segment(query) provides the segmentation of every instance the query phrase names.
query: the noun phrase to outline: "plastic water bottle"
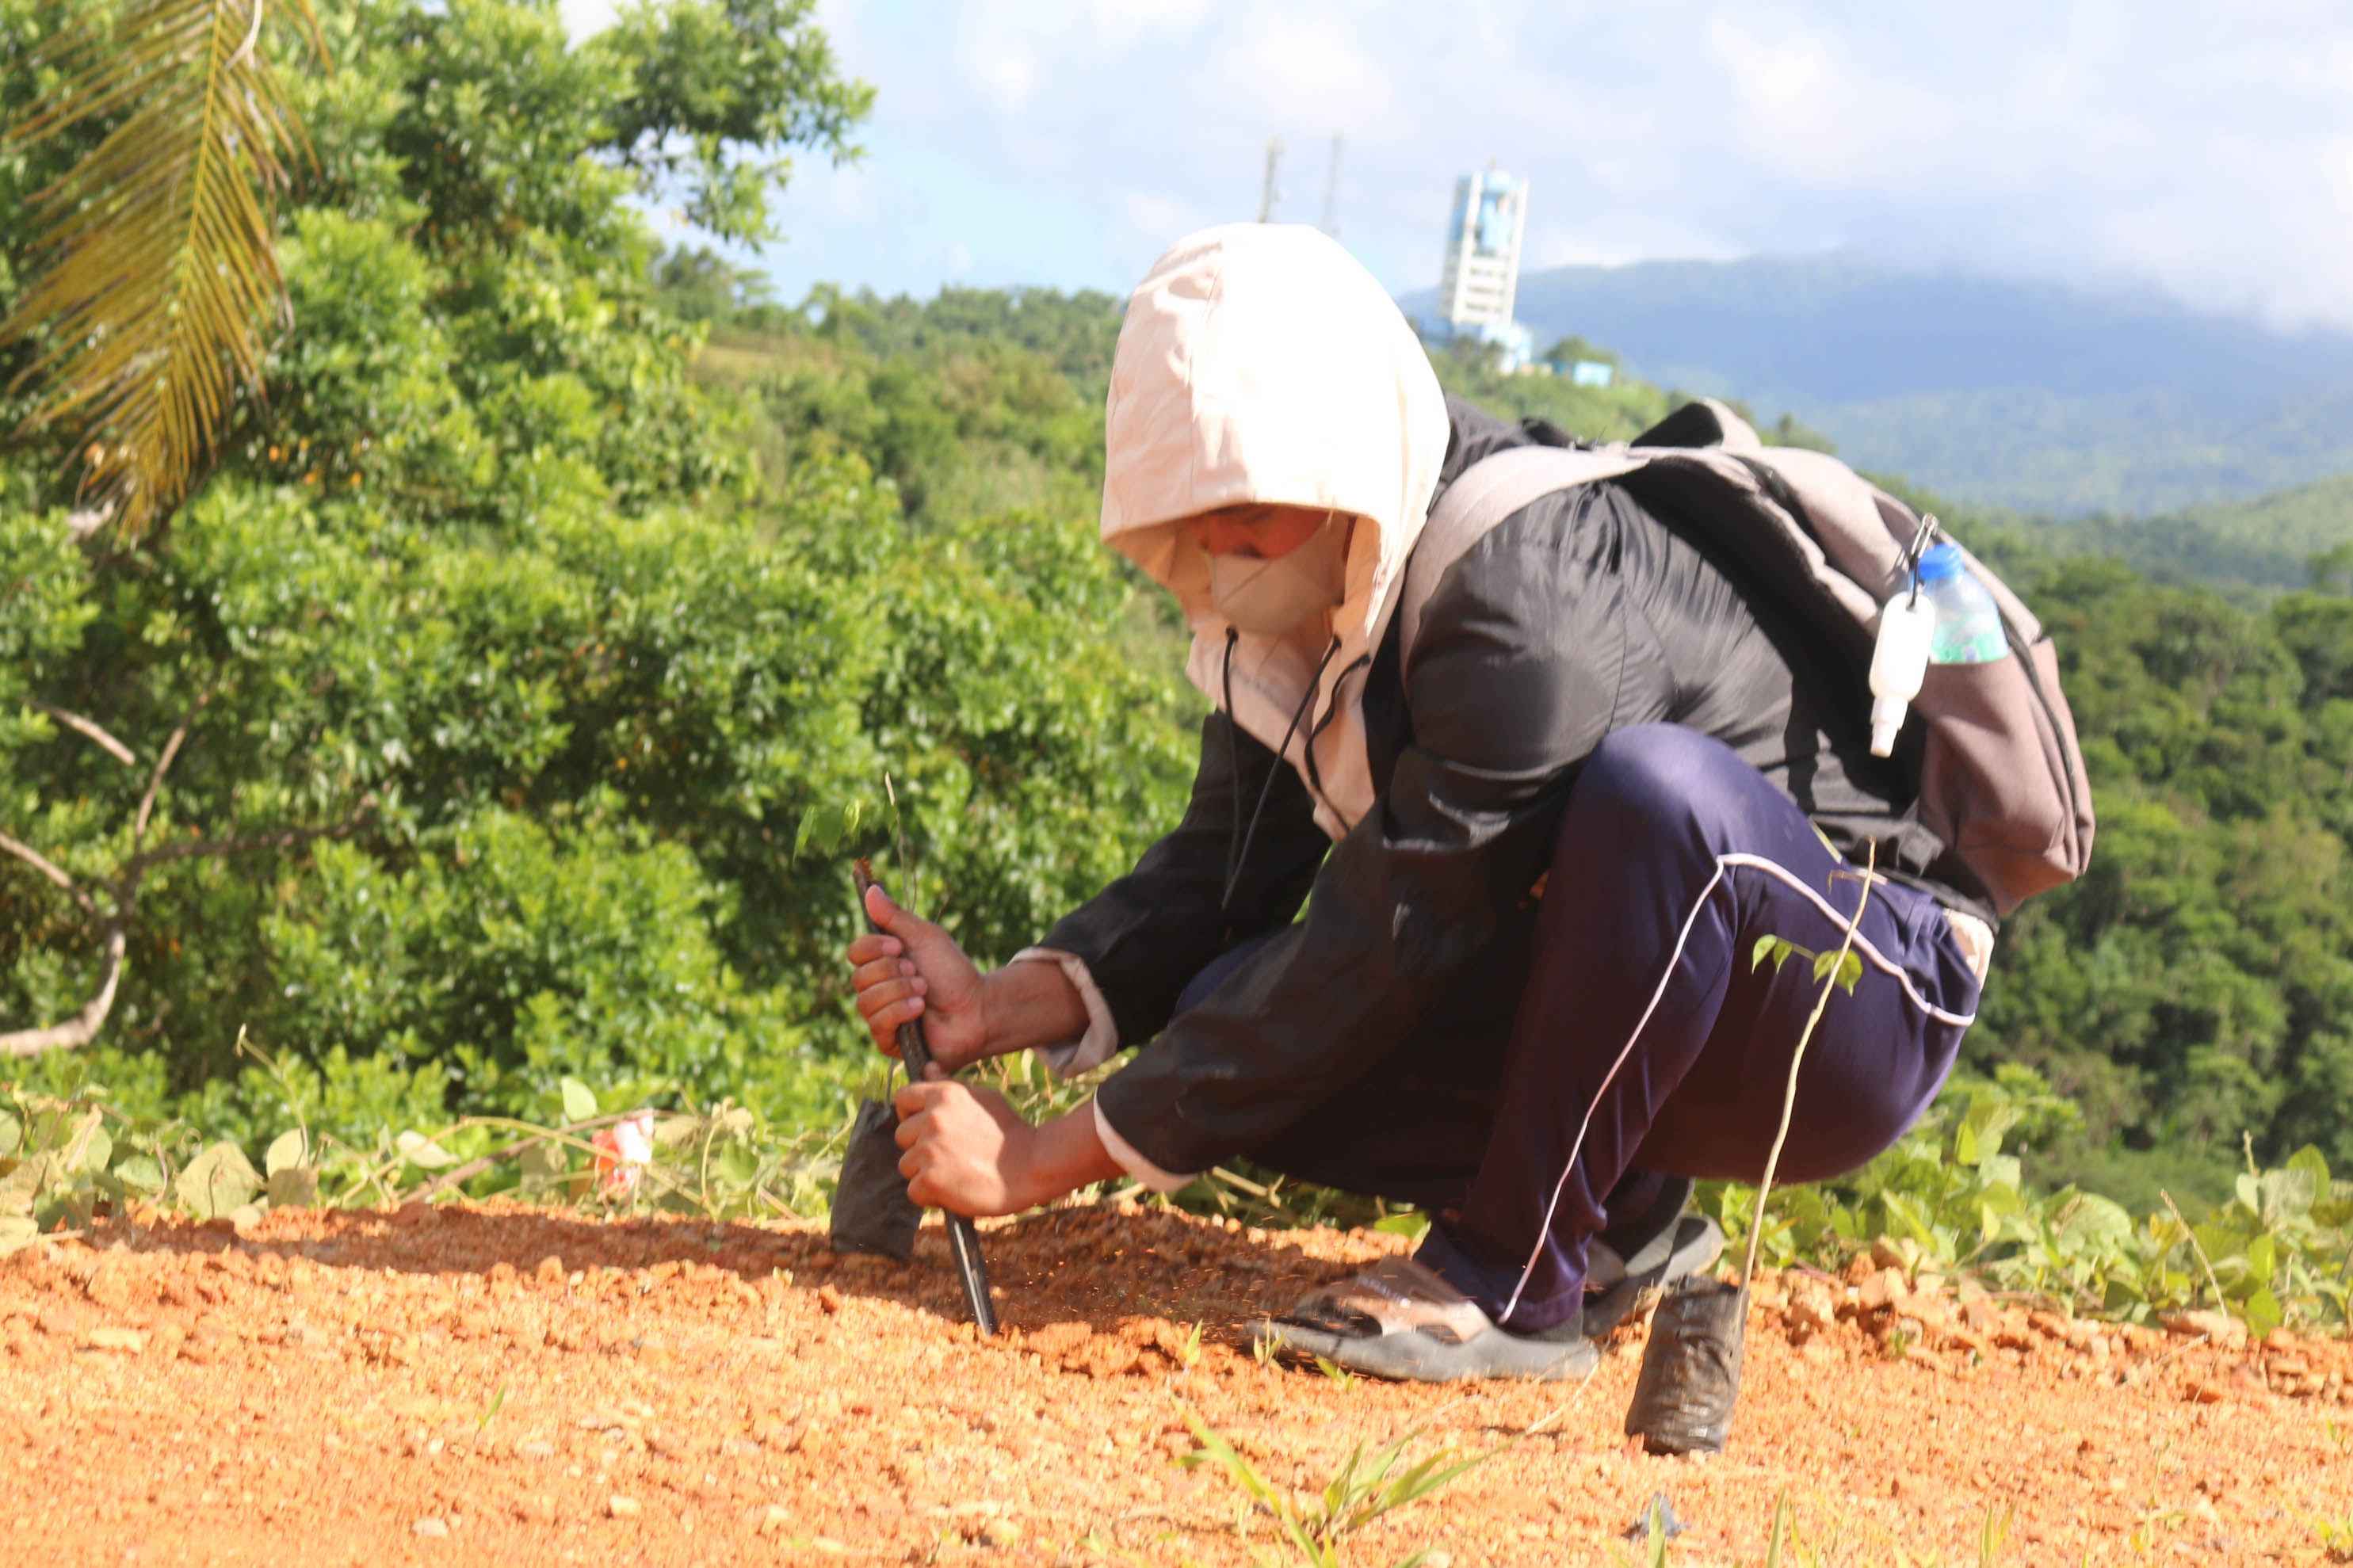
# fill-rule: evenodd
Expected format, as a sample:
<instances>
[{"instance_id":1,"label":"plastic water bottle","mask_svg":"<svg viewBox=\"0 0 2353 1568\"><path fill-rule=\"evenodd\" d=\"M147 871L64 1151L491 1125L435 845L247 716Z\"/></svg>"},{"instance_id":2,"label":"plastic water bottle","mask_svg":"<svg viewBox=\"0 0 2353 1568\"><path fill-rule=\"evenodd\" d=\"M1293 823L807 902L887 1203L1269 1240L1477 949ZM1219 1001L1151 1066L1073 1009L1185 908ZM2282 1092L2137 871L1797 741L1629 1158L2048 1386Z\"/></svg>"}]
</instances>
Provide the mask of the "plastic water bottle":
<instances>
[{"instance_id":1,"label":"plastic water bottle","mask_svg":"<svg viewBox=\"0 0 2353 1568\"><path fill-rule=\"evenodd\" d=\"M2010 649L1999 608L1989 594L1968 568L1957 546L1943 541L1921 554L1917 568L1922 595L1935 605L1935 619L1929 643L1929 661L1937 664L1972 664L1991 662L2009 656Z\"/></svg>"}]
</instances>

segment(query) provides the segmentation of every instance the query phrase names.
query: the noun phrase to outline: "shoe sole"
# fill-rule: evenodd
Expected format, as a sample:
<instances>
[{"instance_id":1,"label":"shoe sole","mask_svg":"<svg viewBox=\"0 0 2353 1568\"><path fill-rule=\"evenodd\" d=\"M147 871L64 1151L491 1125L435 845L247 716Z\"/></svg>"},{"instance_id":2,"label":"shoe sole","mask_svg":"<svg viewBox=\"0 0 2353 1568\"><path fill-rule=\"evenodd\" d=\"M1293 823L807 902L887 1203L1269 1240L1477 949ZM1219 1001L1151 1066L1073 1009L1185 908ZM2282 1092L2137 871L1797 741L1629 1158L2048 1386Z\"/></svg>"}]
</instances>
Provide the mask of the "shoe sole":
<instances>
[{"instance_id":1,"label":"shoe sole","mask_svg":"<svg viewBox=\"0 0 2353 1568\"><path fill-rule=\"evenodd\" d=\"M1563 1342L1531 1340L1492 1329L1466 1342L1450 1343L1418 1330L1376 1336L1351 1336L1272 1320L1261 1320L1251 1326L1253 1342L1270 1346L1276 1356L1299 1361L1319 1358L1353 1372L1387 1380L1440 1383L1492 1379L1549 1382L1586 1376L1598 1365L1599 1352L1587 1338Z\"/></svg>"}]
</instances>

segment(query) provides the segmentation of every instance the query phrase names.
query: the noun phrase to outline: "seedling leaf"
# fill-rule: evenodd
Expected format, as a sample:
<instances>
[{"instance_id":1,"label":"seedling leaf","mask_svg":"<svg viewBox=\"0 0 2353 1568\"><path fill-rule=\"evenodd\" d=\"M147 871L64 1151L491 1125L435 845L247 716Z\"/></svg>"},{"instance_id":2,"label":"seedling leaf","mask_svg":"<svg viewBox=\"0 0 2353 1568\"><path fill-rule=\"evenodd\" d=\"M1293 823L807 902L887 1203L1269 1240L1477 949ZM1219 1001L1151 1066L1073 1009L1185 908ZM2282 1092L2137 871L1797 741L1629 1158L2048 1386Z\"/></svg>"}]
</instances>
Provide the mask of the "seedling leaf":
<instances>
[{"instance_id":1,"label":"seedling leaf","mask_svg":"<svg viewBox=\"0 0 2353 1568\"><path fill-rule=\"evenodd\" d=\"M273 1208L310 1207L316 1203L318 1189L318 1173L312 1167L297 1164L272 1171L268 1176L267 1191L269 1203Z\"/></svg>"},{"instance_id":2,"label":"seedling leaf","mask_svg":"<svg viewBox=\"0 0 2353 1568\"><path fill-rule=\"evenodd\" d=\"M282 1133L269 1144L265 1155L264 1168L266 1174L274 1178L281 1172L308 1163L307 1142L301 1130L294 1129Z\"/></svg>"},{"instance_id":3,"label":"seedling leaf","mask_svg":"<svg viewBox=\"0 0 2353 1568\"><path fill-rule=\"evenodd\" d=\"M183 1168L174 1184L174 1192L181 1205L199 1217L208 1219L229 1217L252 1201L262 1186L262 1177L255 1171L246 1154L234 1143L223 1142L209 1145Z\"/></svg>"},{"instance_id":4,"label":"seedling leaf","mask_svg":"<svg viewBox=\"0 0 2353 1568\"><path fill-rule=\"evenodd\" d=\"M456 1163L456 1158L432 1141L411 1130L401 1132L395 1141L396 1147L410 1163L427 1170L443 1169Z\"/></svg>"},{"instance_id":5,"label":"seedling leaf","mask_svg":"<svg viewBox=\"0 0 2353 1568\"><path fill-rule=\"evenodd\" d=\"M115 1178L128 1189L151 1197L161 1194L165 1184L165 1178L160 1163L153 1155L133 1152L121 1161L112 1173Z\"/></svg>"}]
</instances>

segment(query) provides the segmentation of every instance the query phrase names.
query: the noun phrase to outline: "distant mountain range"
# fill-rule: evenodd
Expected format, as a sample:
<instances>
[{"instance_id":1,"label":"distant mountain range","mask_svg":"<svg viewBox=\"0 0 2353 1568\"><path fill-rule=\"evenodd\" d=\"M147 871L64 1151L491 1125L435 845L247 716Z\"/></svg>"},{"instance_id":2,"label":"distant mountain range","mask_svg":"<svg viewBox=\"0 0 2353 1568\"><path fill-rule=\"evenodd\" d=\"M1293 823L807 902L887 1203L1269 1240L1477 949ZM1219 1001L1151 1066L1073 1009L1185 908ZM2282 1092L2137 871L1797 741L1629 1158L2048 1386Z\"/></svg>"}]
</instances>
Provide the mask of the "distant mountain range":
<instances>
[{"instance_id":1,"label":"distant mountain range","mask_svg":"<svg viewBox=\"0 0 2353 1568\"><path fill-rule=\"evenodd\" d=\"M2353 469L2353 333L2320 331L2287 335L2243 320L2193 310L2157 292L1905 269L1841 254L1823 257L1565 268L1523 275L1518 313L1544 343L1574 334L1620 352L1630 373L1681 390L1736 395L1765 415L1788 411L1828 434L1857 467L1894 474L1958 500L2059 517L2153 514L2256 496ZM1432 294L1403 299L1409 313L1433 309Z\"/></svg>"}]
</instances>

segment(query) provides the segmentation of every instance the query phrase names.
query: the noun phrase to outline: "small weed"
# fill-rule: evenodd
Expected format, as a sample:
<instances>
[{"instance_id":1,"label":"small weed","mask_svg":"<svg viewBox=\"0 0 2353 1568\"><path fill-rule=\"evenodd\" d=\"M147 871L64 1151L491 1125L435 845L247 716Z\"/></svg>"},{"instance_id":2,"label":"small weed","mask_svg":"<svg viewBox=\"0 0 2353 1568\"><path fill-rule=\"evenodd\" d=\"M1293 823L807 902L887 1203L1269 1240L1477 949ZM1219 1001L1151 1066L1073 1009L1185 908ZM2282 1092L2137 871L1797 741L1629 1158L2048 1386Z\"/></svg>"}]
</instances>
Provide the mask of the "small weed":
<instances>
[{"instance_id":1,"label":"small weed","mask_svg":"<svg viewBox=\"0 0 2353 1568\"><path fill-rule=\"evenodd\" d=\"M2330 1563L2353 1563L2353 1511L2335 1518L2316 1517L2309 1521L2314 1537Z\"/></svg>"},{"instance_id":2,"label":"small weed","mask_svg":"<svg viewBox=\"0 0 2353 1568\"><path fill-rule=\"evenodd\" d=\"M474 1437L478 1442L490 1423L501 1410L508 1395L508 1384L502 1380L478 1418L474 1429Z\"/></svg>"},{"instance_id":3,"label":"small weed","mask_svg":"<svg viewBox=\"0 0 2353 1568\"><path fill-rule=\"evenodd\" d=\"M2008 1508L1989 1503L1980 1525L1978 1550L1978 1568L1992 1568L1999 1561L2000 1553L2008 1542L2012 1526L2012 1515Z\"/></svg>"},{"instance_id":4,"label":"small weed","mask_svg":"<svg viewBox=\"0 0 2353 1568\"><path fill-rule=\"evenodd\" d=\"M1831 1536L1820 1547L1810 1542L1799 1528L1787 1489L1777 1497L1763 1568L1826 1568L1852 1560L1844 1544L1851 1522L1833 1511ZM1981 1518L1973 1551L1953 1560L1939 1554L1920 1555L1883 1540L1878 1555L1867 1555L1865 1560L1893 1563L1898 1568L1936 1568L1949 1561L1972 1562L1979 1568L1999 1568L2012 1529L2012 1515L2007 1508L1989 1503Z\"/></svg>"},{"instance_id":5,"label":"small weed","mask_svg":"<svg viewBox=\"0 0 2353 1568\"><path fill-rule=\"evenodd\" d=\"M1654 1497L1643 1514L1643 1538L1641 1554L1638 1557L1620 1549L1616 1554L1620 1562L1638 1563L1644 1568L1664 1568L1669 1560L1669 1536L1666 1521L1669 1510L1666 1499L1662 1495Z\"/></svg>"},{"instance_id":6,"label":"small weed","mask_svg":"<svg viewBox=\"0 0 2353 1568\"><path fill-rule=\"evenodd\" d=\"M1343 1389L1348 1388L1357 1381L1356 1374L1321 1355L1314 1357L1317 1369L1329 1380Z\"/></svg>"},{"instance_id":7,"label":"small weed","mask_svg":"<svg viewBox=\"0 0 2353 1568\"><path fill-rule=\"evenodd\" d=\"M1297 1505L1283 1490L1269 1483L1230 1443L1189 1408L1179 1408L1198 1447L1177 1461L1188 1468L1212 1464L1275 1522L1285 1550L1257 1552L1254 1559L1265 1568L1339 1568L1341 1542L1381 1516L1423 1499L1493 1457L1491 1453L1458 1460L1451 1449L1441 1448L1400 1469L1408 1447L1419 1434L1419 1428L1367 1457L1362 1443L1356 1447L1335 1476L1309 1504ZM1413 1568L1430 1556L1426 1549L1400 1560L1394 1568Z\"/></svg>"}]
</instances>

